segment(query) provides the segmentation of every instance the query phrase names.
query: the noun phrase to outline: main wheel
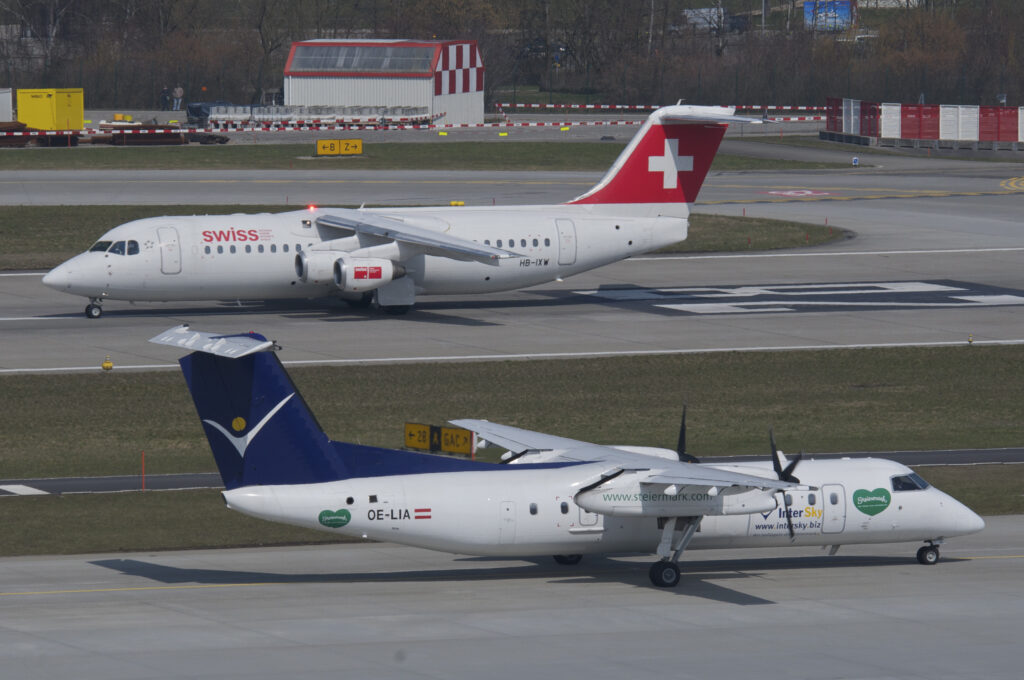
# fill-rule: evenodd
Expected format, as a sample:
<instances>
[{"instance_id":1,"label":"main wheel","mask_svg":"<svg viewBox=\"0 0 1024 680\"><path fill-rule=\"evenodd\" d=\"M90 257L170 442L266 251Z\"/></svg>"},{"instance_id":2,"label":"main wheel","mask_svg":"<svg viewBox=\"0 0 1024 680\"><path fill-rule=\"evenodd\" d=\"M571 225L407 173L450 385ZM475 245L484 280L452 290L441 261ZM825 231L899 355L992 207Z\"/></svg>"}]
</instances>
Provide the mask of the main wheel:
<instances>
[{"instance_id":1,"label":"main wheel","mask_svg":"<svg viewBox=\"0 0 1024 680\"><path fill-rule=\"evenodd\" d=\"M680 579L680 571L676 564L664 560L652 564L649 574L652 582L655 586L665 588L671 588L676 586Z\"/></svg>"},{"instance_id":2,"label":"main wheel","mask_svg":"<svg viewBox=\"0 0 1024 680\"><path fill-rule=\"evenodd\" d=\"M571 554L569 555L553 555L554 561L559 564L569 566L578 564L582 559L582 554Z\"/></svg>"},{"instance_id":3,"label":"main wheel","mask_svg":"<svg viewBox=\"0 0 1024 680\"><path fill-rule=\"evenodd\" d=\"M373 301L374 296L372 291L362 293L358 298L352 299L345 299L348 305L354 308L365 309L370 307Z\"/></svg>"},{"instance_id":4,"label":"main wheel","mask_svg":"<svg viewBox=\"0 0 1024 680\"><path fill-rule=\"evenodd\" d=\"M102 315L102 307L99 305L90 303L85 309L85 314L87 318L94 319L100 318Z\"/></svg>"},{"instance_id":5,"label":"main wheel","mask_svg":"<svg viewBox=\"0 0 1024 680\"><path fill-rule=\"evenodd\" d=\"M938 548L934 546L922 546L917 552L917 559L920 564L925 565L933 565L937 563L940 557Z\"/></svg>"}]
</instances>

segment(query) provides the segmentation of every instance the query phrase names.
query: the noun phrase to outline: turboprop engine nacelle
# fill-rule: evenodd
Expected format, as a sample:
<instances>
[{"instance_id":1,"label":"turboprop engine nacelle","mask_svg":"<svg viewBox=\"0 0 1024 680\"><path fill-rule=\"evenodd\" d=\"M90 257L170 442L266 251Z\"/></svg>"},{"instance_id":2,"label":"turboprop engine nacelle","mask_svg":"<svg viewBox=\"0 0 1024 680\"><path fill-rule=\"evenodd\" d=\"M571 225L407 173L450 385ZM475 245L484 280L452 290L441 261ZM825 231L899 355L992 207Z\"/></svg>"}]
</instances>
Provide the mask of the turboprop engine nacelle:
<instances>
[{"instance_id":1,"label":"turboprop engine nacelle","mask_svg":"<svg viewBox=\"0 0 1024 680\"><path fill-rule=\"evenodd\" d=\"M405 275L405 268L391 260L380 258L365 258L353 257L347 254L343 254L335 258L333 266L333 280L339 290L347 292L363 292L378 288Z\"/></svg>"},{"instance_id":2,"label":"turboprop engine nacelle","mask_svg":"<svg viewBox=\"0 0 1024 680\"><path fill-rule=\"evenodd\" d=\"M638 481L625 480L618 484L605 484L578 494L575 499L576 503L586 511L606 515L624 517L674 517L708 515L731 515L773 511L778 505L774 492L746 487L732 487L682 486L658 484L642 484Z\"/></svg>"}]
</instances>

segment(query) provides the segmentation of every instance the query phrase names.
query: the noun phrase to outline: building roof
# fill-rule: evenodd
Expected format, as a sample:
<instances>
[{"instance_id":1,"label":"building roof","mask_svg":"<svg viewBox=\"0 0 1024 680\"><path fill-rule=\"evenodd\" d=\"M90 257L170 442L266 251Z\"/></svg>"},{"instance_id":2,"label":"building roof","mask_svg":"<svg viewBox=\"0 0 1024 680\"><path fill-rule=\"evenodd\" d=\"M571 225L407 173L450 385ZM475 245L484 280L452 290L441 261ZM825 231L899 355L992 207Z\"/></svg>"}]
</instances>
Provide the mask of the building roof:
<instances>
[{"instance_id":1,"label":"building roof","mask_svg":"<svg viewBox=\"0 0 1024 680\"><path fill-rule=\"evenodd\" d=\"M401 78L431 78L438 74L459 70L478 70L482 79L483 65L475 41L427 41L388 39L317 39L293 43L284 70L284 76L376 77Z\"/></svg>"}]
</instances>

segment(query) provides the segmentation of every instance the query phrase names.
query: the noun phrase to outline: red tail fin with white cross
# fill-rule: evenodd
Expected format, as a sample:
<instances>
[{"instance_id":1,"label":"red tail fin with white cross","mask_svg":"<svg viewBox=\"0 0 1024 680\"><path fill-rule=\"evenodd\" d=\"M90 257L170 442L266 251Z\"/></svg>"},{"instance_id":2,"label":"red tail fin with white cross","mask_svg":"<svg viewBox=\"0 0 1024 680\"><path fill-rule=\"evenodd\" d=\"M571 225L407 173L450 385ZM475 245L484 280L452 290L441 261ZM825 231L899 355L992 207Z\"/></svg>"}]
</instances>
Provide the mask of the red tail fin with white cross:
<instances>
[{"instance_id":1,"label":"red tail fin with white cross","mask_svg":"<svg viewBox=\"0 0 1024 680\"><path fill-rule=\"evenodd\" d=\"M655 111L598 184L586 193L569 202L573 204L642 204L691 203L695 201L726 130L728 122L760 122L732 116L734 110L719 107L669 106Z\"/></svg>"}]
</instances>

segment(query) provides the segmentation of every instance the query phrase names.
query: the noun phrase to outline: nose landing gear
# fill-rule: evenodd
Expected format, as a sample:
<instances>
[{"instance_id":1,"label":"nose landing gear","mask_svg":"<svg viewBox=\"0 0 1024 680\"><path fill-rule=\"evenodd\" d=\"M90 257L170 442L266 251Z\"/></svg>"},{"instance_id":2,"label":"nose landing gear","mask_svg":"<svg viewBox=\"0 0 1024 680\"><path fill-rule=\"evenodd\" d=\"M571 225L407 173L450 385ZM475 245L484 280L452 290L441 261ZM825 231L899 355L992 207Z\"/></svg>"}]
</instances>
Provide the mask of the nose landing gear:
<instances>
[{"instance_id":1,"label":"nose landing gear","mask_svg":"<svg viewBox=\"0 0 1024 680\"><path fill-rule=\"evenodd\" d=\"M92 298L85 309L85 314L88 319L97 319L101 317L103 313L99 298Z\"/></svg>"},{"instance_id":2,"label":"nose landing gear","mask_svg":"<svg viewBox=\"0 0 1024 680\"><path fill-rule=\"evenodd\" d=\"M933 542L929 541L929 544L921 547L917 552L917 561L923 565L935 565L939 560L940 555L938 545Z\"/></svg>"}]
</instances>

